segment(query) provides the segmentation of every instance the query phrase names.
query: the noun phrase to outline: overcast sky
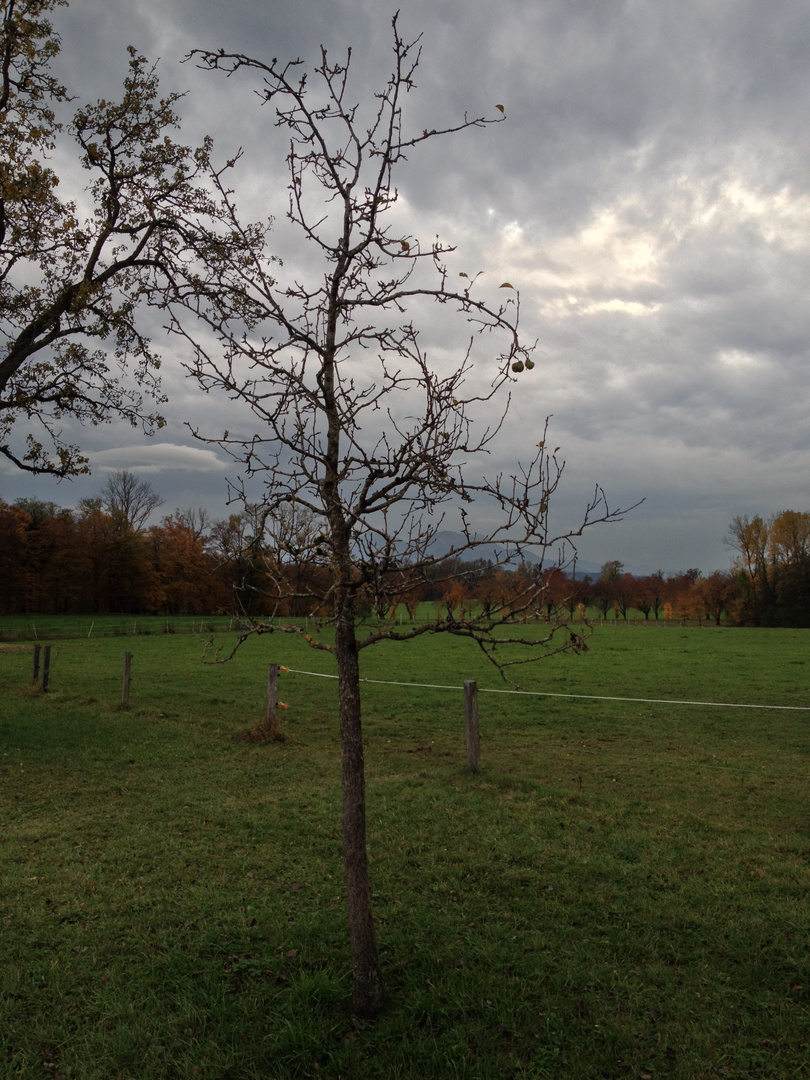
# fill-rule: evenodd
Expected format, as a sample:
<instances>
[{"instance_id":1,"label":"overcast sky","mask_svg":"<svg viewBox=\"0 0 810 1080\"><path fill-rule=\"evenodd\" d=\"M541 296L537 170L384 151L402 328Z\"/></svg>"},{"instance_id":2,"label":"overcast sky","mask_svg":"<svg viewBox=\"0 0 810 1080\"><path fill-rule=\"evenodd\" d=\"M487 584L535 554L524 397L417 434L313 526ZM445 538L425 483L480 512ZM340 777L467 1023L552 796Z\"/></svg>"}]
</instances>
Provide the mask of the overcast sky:
<instances>
[{"instance_id":1,"label":"overcast sky","mask_svg":"<svg viewBox=\"0 0 810 1080\"><path fill-rule=\"evenodd\" d=\"M520 288L524 338L538 341L537 368L519 386L509 428L517 443L552 414L552 438L568 464L557 504L572 519L597 482L617 505L646 499L623 523L594 529L579 545L582 559L596 565L614 557L636 572L697 566L705 572L730 565L723 537L733 515L810 509L810 325L808 237L810 222L810 5L804 0L626 0L416 0L401 0L402 36L424 34L418 93L409 96L406 125L437 127L505 105L507 122L430 145L414 155L397 180L411 232L457 245L459 265ZM389 70L393 5L381 0L75 0L53 18L64 42L59 71L76 94L90 98L111 94L124 73L128 43L157 59L164 89L188 90L183 107L188 142L210 131L223 160L242 144L247 151L236 185L242 201L263 213L284 210L283 155L274 148L270 111L260 108L249 77L228 80L179 63L190 47L223 48L256 56L318 60L321 43L337 54L352 44L355 95L359 100L379 86ZM181 379L170 351L166 363L169 426L149 440L121 423L83 433L83 443L92 453L93 476L61 485L1 468L0 498L34 495L68 506L102 486L106 469L129 468L151 481L165 500L165 510L203 504L217 517L224 517L228 463L218 450L193 444L183 421L212 416L213 406Z\"/></svg>"}]
</instances>

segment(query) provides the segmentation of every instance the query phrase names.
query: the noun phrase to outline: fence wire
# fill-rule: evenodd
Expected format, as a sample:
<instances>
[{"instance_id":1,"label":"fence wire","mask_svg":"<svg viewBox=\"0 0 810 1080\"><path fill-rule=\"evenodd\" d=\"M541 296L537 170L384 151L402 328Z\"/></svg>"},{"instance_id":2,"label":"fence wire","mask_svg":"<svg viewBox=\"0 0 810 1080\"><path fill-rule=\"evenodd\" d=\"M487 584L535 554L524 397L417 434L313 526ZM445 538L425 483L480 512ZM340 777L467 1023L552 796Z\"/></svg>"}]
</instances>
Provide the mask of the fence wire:
<instances>
[{"instance_id":1,"label":"fence wire","mask_svg":"<svg viewBox=\"0 0 810 1080\"><path fill-rule=\"evenodd\" d=\"M585 694L577 694L542 691L531 691L515 689L477 687L478 693L486 693L569 699L655 704L763 710L804 711L810 712L810 706L759 704L699 701L676 699L661 699ZM424 688L463 692L463 687L455 685L406 682L361 678L362 683L403 687ZM321 678L338 679L337 675L286 668L289 673Z\"/></svg>"}]
</instances>

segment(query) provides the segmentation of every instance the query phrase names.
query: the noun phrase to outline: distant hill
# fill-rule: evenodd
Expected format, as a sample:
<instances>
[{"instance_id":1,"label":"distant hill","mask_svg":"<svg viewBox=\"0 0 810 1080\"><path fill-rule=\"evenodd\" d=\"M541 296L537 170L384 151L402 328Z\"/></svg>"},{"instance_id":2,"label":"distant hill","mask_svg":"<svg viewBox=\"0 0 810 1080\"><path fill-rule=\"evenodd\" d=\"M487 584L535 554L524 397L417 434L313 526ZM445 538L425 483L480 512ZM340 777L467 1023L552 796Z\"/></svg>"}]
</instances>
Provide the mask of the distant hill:
<instances>
[{"instance_id":1,"label":"distant hill","mask_svg":"<svg viewBox=\"0 0 810 1080\"><path fill-rule=\"evenodd\" d=\"M466 542L463 533L446 530L440 530L434 537L428 549L431 557L444 557L454 549L463 548ZM504 559L505 549L508 556L508 545L484 544L473 552L467 552L461 556L461 561L474 561L478 559L495 562L508 562L512 565L517 565L521 560L515 555L511 558ZM577 560L576 576L579 580L588 575L598 577L602 567L589 562ZM534 551L526 551L523 556L523 562L537 564L542 560Z\"/></svg>"},{"instance_id":2,"label":"distant hill","mask_svg":"<svg viewBox=\"0 0 810 1080\"><path fill-rule=\"evenodd\" d=\"M428 548L429 556L441 558L449 555L452 550L464 548L467 543L464 533L447 530L440 530L433 538ZM504 559L505 548L508 552L508 545L488 544L483 544L473 551L464 552L458 557L463 561L472 562L481 559L494 562L510 561ZM526 551L523 558L526 563L536 563L541 560L532 552ZM515 556L512 561L517 564L520 560Z\"/></svg>"}]
</instances>

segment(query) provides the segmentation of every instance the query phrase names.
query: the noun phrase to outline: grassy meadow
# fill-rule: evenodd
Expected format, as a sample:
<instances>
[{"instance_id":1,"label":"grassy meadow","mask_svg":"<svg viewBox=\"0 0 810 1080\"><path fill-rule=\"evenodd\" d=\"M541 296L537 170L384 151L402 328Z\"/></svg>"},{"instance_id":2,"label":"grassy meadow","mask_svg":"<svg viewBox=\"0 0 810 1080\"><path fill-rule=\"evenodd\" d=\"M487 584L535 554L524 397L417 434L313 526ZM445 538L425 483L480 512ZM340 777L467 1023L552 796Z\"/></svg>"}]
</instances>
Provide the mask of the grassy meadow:
<instances>
[{"instance_id":1,"label":"grassy meadow","mask_svg":"<svg viewBox=\"0 0 810 1080\"><path fill-rule=\"evenodd\" d=\"M283 634L252 639L227 666L202 665L202 639L189 632L162 633L129 619L108 635L102 619L77 637L57 637L58 627L39 625L36 639L52 645L49 691L31 686L32 643L13 619L0 622L0 1076L24 1080L183 1080L511 1078L683 1080L810 1077L810 797L810 635L807 631L620 626L599 627L584 655L559 657L519 671L525 694L502 693L504 685L471 643L441 637L369 650L362 655L364 677L407 684L364 686L369 841L378 935L389 1001L372 1025L352 1020L340 848L340 765L334 681L299 672L332 673L330 658ZM234 738L262 718L268 662L289 666L279 685L285 741L259 745ZM483 767L475 776L465 768L463 680L478 681ZM129 707L120 707L123 651L133 652ZM795 711L732 706L795 706Z\"/></svg>"}]
</instances>

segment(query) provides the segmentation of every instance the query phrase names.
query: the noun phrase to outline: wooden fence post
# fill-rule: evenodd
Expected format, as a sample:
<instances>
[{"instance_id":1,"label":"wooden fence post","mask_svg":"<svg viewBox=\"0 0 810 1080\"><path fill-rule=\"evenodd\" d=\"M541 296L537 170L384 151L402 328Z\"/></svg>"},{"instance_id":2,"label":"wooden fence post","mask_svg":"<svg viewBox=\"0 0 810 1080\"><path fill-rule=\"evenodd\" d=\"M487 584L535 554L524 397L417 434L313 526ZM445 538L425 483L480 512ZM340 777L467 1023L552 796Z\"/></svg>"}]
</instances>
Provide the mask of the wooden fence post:
<instances>
[{"instance_id":1,"label":"wooden fence post","mask_svg":"<svg viewBox=\"0 0 810 1080\"><path fill-rule=\"evenodd\" d=\"M33 651L33 658L32 681L35 684L38 680L39 676L40 654L41 647L39 643L35 643Z\"/></svg>"},{"instance_id":2,"label":"wooden fence post","mask_svg":"<svg viewBox=\"0 0 810 1080\"><path fill-rule=\"evenodd\" d=\"M263 729L266 733L266 738L275 739L278 735L278 730L276 714L277 708L277 692L279 668L279 664L270 664L268 668L267 691L266 708Z\"/></svg>"},{"instance_id":3,"label":"wooden fence post","mask_svg":"<svg viewBox=\"0 0 810 1080\"><path fill-rule=\"evenodd\" d=\"M124 651L123 658L122 699L122 705L127 705L129 701L132 653Z\"/></svg>"},{"instance_id":4,"label":"wooden fence post","mask_svg":"<svg viewBox=\"0 0 810 1080\"><path fill-rule=\"evenodd\" d=\"M480 747L477 692L477 685L475 681L464 681L464 688L467 761L468 766L472 772L477 773L480 769Z\"/></svg>"},{"instance_id":5,"label":"wooden fence post","mask_svg":"<svg viewBox=\"0 0 810 1080\"><path fill-rule=\"evenodd\" d=\"M43 662L42 685L43 691L47 691L49 681L50 661L50 653L51 649L50 645L45 645L43 649Z\"/></svg>"}]
</instances>

